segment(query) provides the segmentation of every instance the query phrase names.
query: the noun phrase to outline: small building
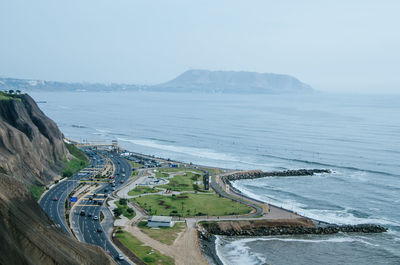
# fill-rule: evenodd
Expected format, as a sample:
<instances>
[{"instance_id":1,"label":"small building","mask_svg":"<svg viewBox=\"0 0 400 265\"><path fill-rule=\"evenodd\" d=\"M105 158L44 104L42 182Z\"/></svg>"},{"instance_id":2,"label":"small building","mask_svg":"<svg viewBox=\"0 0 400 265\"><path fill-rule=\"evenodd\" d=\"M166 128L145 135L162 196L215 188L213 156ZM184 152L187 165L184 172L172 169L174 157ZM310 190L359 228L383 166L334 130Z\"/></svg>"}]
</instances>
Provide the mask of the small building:
<instances>
[{"instance_id":1,"label":"small building","mask_svg":"<svg viewBox=\"0 0 400 265\"><path fill-rule=\"evenodd\" d=\"M204 190L209 190L209 184L210 178L209 173L205 173L203 177L203 180Z\"/></svg>"},{"instance_id":2,"label":"small building","mask_svg":"<svg viewBox=\"0 0 400 265\"><path fill-rule=\"evenodd\" d=\"M151 216L148 220L147 226L152 227L172 227L174 222L173 221L172 217L168 216Z\"/></svg>"}]
</instances>

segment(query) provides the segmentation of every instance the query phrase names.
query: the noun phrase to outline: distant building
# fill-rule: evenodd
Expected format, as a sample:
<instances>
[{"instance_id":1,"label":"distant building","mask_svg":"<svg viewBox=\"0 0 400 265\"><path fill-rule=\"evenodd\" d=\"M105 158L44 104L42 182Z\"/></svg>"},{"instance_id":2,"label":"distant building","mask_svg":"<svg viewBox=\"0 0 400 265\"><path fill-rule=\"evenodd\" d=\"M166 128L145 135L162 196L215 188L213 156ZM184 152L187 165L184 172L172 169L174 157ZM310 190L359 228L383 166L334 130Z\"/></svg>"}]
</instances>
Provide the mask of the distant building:
<instances>
[{"instance_id":1,"label":"distant building","mask_svg":"<svg viewBox=\"0 0 400 265\"><path fill-rule=\"evenodd\" d=\"M205 173L203 177L203 180L204 190L209 190L209 182L210 176L209 178L209 173Z\"/></svg>"},{"instance_id":2,"label":"distant building","mask_svg":"<svg viewBox=\"0 0 400 265\"><path fill-rule=\"evenodd\" d=\"M147 226L152 227L172 227L174 222L173 221L172 217L168 216L151 216L148 220Z\"/></svg>"}]
</instances>

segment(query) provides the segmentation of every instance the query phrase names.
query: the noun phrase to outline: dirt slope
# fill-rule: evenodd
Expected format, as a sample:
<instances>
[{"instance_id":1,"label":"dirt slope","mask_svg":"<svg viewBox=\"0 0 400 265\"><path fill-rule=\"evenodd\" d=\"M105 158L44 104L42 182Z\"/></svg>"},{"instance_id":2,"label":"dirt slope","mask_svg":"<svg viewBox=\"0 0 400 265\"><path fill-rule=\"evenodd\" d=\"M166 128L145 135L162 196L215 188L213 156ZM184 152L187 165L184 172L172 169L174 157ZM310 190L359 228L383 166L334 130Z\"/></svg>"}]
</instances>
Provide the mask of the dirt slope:
<instances>
[{"instance_id":1,"label":"dirt slope","mask_svg":"<svg viewBox=\"0 0 400 265\"><path fill-rule=\"evenodd\" d=\"M54 122L45 116L32 99L26 95L21 95L8 100L0 100L0 264L113 264L112 260L98 247L80 243L61 232L42 210L31 195L27 187L31 184L46 184L56 177L63 165L63 159L69 155L63 143L63 136Z\"/></svg>"}]
</instances>

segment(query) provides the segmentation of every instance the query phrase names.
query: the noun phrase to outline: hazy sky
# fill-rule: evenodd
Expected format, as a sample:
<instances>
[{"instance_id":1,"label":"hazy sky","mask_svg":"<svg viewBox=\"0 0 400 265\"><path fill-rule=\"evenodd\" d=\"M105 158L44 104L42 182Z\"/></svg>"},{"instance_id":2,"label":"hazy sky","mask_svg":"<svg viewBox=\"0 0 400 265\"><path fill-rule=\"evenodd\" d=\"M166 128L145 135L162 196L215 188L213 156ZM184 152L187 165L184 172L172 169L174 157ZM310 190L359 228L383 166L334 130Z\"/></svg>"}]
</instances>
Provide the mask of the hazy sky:
<instances>
[{"instance_id":1,"label":"hazy sky","mask_svg":"<svg viewBox=\"0 0 400 265\"><path fill-rule=\"evenodd\" d=\"M308 0L241 1L229 0L158 0L67 0L0 0L0 76L65 81L111 82L149 84L164 82L191 68L218 70L241 70L290 74L320 90L341 91L367 91L400 92L400 0L338 0L334 1Z\"/></svg>"}]
</instances>

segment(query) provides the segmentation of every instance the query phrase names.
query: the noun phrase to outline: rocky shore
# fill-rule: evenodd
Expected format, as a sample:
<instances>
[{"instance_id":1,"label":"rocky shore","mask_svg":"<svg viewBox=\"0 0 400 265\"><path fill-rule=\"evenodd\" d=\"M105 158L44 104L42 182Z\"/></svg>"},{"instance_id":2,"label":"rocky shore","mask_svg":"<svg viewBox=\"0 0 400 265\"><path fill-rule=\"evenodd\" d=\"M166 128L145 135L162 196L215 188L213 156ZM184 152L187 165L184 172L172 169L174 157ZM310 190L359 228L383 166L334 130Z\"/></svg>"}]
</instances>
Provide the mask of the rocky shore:
<instances>
[{"instance_id":1,"label":"rocky shore","mask_svg":"<svg viewBox=\"0 0 400 265\"><path fill-rule=\"evenodd\" d=\"M210 265L223 265L223 264L218 255L216 249L216 236L208 233L203 229L198 231L198 236L199 246L201 251L207 260Z\"/></svg>"},{"instance_id":2,"label":"rocky shore","mask_svg":"<svg viewBox=\"0 0 400 265\"><path fill-rule=\"evenodd\" d=\"M302 176L311 176L315 174L326 173L331 173L331 170L327 169L298 169L296 170L274 171L267 172L259 171L260 170L248 171L240 172L222 176L223 181L227 183L230 181L233 181L245 179L253 179L267 177L279 177Z\"/></svg>"},{"instance_id":3,"label":"rocky shore","mask_svg":"<svg viewBox=\"0 0 400 265\"><path fill-rule=\"evenodd\" d=\"M282 235L318 234L333 234L341 232L348 233L379 233L386 232L388 229L379 225L371 224L345 225L325 224L320 226L311 224L311 220L305 218L302 220L276 220L272 221L268 220L246 221L247 222L239 221L203 222L200 225L205 229L201 230L202 236L206 238L214 235L237 236L259 236Z\"/></svg>"}]
</instances>

